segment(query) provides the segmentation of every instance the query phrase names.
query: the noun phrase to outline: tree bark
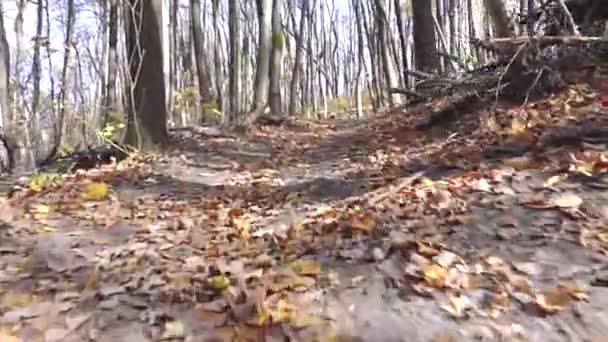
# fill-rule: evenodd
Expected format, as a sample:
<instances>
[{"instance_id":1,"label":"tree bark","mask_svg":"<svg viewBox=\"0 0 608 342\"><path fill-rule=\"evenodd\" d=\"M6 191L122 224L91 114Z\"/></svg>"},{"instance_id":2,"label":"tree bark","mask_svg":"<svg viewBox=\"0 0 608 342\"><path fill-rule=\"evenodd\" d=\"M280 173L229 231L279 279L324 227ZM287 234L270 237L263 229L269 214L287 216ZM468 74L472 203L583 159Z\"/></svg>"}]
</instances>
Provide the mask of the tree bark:
<instances>
[{"instance_id":1,"label":"tree bark","mask_svg":"<svg viewBox=\"0 0 608 342\"><path fill-rule=\"evenodd\" d=\"M432 4L430 0L412 0L413 20L413 28L415 56L415 61L417 69L424 72L433 72L439 70L439 61L436 44L436 38L433 21Z\"/></svg>"},{"instance_id":2,"label":"tree bark","mask_svg":"<svg viewBox=\"0 0 608 342\"><path fill-rule=\"evenodd\" d=\"M272 47L270 77L270 92L269 101L271 113L276 117L283 117L281 91L281 79L282 57L284 46L284 39L281 24L282 0L273 0L272 17L271 23L272 27Z\"/></svg>"},{"instance_id":3,"label":"tree bark","mask_svg":"<svg viewBox=\"0 0 608 342\"><path fill-rule=\"evenodd\" d=\"M295 34L295 57L292 72L292 77L290 81L290 89L288 111L288 115L296 115L297 93L297 86L300 79L300 75L304 49L303 48L304 43L303 38L306 21L309 17L308 13L310 4L309 1L305 1L302 5L299 27L297 32Z\"/></svg>"},{"instance_id":4,"label":"tree bark","mask_svg":"<svg viewBox=\"0 0 608 342\"><path fill-rule=\"evenodd\" d=\"M127 95L128 112L127 131L125 139L127 144L143 150L153 150L167 142L167 121L165 87L163 65L161 0L129 0L126 22L127 26L126 34L127 52L129 60L129 77L130 84L126 87Z\"/></svg>"},{"instance_id":5,"label":"tree bark","mask_svg":"<svg viewBox=\"0 0 608 342\"><path fill-rule=\"evenodd\" d=\"M257 64L254 85L254 106L253 111L262 111L267 104L269 87L269 80L270 58L272 47L272 0L256 0L258 19L258 43L256 60Z\"/></svg>"},{"instance_id":6,"label":"tree bark","mask_svg":"<svg viewBox=\"0 0 608 342\"><path fill-rule=\"evenodd\" d=\"M191 21L194 51L198 80L198 87L201 109L203 118L205 118L209 106L215 106L215 105L212 93L212 87L210 77L210 73L206 66L205 62L206 58L204 48L204 36L200 21L201 19L201 9L200 0L190 0L191 10Z\"/></svg>"},{"instance_id":7,"label":"tree bark","mask_svg":"<svg viewBox=\"0 0 608 342\"><path fill-rule=\"evenodd\" d=\"M2 142L2 146L0 146L0 171L5 172L10 172L14 167L13 144L9 143L12 139L11 132L9 128L10 122L10 98L9 85L10 63L10 56L9 47L4 26L4 18L2 3L0 3L0 139Z\"/></svg>"},{"instance_id":8,"label":"tree bark","mask_svg":"<svg viewBox=\"0 0 608 342\"><path fill-rule=\"evenodd\" d=\"M240 27L238 15L238 4L237 0L229 0L229 33L230 39L229 52L230 56L229 81L229 108L228 112L229 118L228 122L233 123L237 121L240 110L239 102L241 85L240 82L240 72L242 60L240 48Z\"/></svg>"}]
</instances>

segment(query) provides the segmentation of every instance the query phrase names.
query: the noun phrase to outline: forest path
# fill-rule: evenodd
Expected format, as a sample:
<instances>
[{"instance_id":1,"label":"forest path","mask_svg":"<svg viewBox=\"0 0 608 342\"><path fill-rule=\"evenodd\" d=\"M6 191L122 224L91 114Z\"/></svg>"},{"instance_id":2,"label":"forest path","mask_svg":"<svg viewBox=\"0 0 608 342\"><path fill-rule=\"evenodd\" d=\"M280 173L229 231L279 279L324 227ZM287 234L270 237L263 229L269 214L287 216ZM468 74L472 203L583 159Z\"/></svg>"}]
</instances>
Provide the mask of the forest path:
<instances>
[{"instance_id":1,"label":"forest path","mask_svg":"<svg viewBox=\"0 0 608 342\"><path fill-rule=\"evenodd\" d=\"M564 97L553 99L518 110L496 109L499 127L479 124L479 117L464 117L458 122L430 131L414 130L415 122L428 113L416 110L357 121L292 122L281 128L262 128L245 135L228 135L206 127L173 132L173 147L159 156L135 159L72 177L41 193L20 194L2 205L0 215L4 222L0 250L1 317L0 341L136 341L179 340L200 341L378 341L601 341L608 333L608 224L606 143L597 129L604 129L605 115L595 99L568 112L568 126L552 125L564 112L554 109ZM103 187L87 187L92 181L111 184L107 195ZM576 128L576 139L564 139L565 131Z\"/></svg>"}]
</instances>

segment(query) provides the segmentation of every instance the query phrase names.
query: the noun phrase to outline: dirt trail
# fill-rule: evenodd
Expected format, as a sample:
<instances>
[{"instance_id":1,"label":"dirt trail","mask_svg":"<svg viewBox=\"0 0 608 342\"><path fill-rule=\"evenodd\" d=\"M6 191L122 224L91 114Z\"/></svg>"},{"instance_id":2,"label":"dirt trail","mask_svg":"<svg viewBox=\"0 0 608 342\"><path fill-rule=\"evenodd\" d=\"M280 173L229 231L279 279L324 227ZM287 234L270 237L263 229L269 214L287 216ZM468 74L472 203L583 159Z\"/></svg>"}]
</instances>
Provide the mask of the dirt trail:
<instances>
[{"instance_id":1,"label":"dirt trail","mask_svg":"<svg viewBox=\"0 0 608 342\"><path fill-rule=\"evenodd\" d=\"M602 341L608 334L608 248L608 196L601 178L570 178L546 184L556 172L548 172L552 157L535 165L529 152L508 161L489 150L497 144L484 142L482 135L454 136L449 129L435 136L413 130L407 123L393 125L394 117L371 121L309 123L242 136L225 135L209 129L175 132L175 149L126 171L108 171L74 179L57 189L12 203L13 219L3 226L0 249L1 319L0 341L16 335L23 341L154 341L159 340L226 341L296 340L307 341ZM112 184L110 199L84 203L78 196L87 179L103 180ZM569 151L558 150L551 153L561 156ZM230 280L231 287L216 283ZM605 148L595 141L593 148ZM292 264L304 261L299 269Z\"/></svg>"}]
</instances>

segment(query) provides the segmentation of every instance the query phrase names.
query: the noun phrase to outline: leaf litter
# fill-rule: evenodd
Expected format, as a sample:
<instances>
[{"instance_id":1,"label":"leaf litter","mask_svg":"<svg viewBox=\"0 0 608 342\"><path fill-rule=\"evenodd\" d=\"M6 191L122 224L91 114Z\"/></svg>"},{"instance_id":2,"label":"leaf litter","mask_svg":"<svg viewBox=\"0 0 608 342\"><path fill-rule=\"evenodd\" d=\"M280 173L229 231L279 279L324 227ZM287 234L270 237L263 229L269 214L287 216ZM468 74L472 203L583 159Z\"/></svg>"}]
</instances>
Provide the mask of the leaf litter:
<instances>
[{"instance_id":1,"label":"leaf litter","mask_svg":"<svg viewBox=\"0 0 608 342\"><path fill-rule=\"evenodd\" d=\"M472 333L481 319L520 317L519 335L546 328L535 326L525 305L534 305L540 313L557 316L576 304L597 301L587 279L562 279L547 275L570 263L589 271L608 249L605 216L596 215L589 209L603 201L597 190L608 164L604 146L586 143L580 151L552 147L558 137L549 135L552 111L544 112L543 103L534 103L520 109L521 113L500 109L493 113L507 123L441 141L413 129L416 115L398 120L390 114L357 126L339 122L327 125L293 120L293 126L247 133L235 140L213 137L196 143L202 150L189 154L178 149L153 156L133 155L123 162L55 179L47 188L27 189L1 204L0 215L7 241L15 240L16 249L4 245L0 258L6 281L2 281L2 340L19 340L33 320L38 319L46 340L60 340L74 334L97 335L110 334L109 327L93 319L92 303L116 323L148 326L147 335L160 339L248 338L261 341L272 336L296 340L314 334L328 338L349 332L363 338L407 328L415 316L464 322L460 334ZM243 149L254 147L266 151L260 159L228 161L229 175L207 184L208 168L193 169L184 161L204 159L210 149L221 154L229 140ZM544 152L502 159L483 157L496 146L518 140ZM580 234L567 241L585 241L579 245L570 245L552 265L539 260L535 253L555 250L565 234ZM411 313L387 308L386 297L394 307L418 297L424 304ZM560 220L555 229L533 215L557 209ZM427 320L428 339L442 335L439 321ZM341 189L314 180L321 175L339 180ZM572 183L580 175L594 178L584 190ZM572 95L555 94L549 107L572 99ZM585 120L581 106L569 108L569 115ZM405 172L413 161L423 163L424 171ZM560 229L584 223L586 231ZM375 312L381 312L385 320L368 318ZM515 235L504 234L504 229L519 232ZM391 326L391 318L405 324ZM192 178L179 178L185 174L199 175ZM128 312L138 312L130 322ZM535 248L530 242L544 241ZM400 295L388 294L394 288Z\"/></svg>"}]
</instances>

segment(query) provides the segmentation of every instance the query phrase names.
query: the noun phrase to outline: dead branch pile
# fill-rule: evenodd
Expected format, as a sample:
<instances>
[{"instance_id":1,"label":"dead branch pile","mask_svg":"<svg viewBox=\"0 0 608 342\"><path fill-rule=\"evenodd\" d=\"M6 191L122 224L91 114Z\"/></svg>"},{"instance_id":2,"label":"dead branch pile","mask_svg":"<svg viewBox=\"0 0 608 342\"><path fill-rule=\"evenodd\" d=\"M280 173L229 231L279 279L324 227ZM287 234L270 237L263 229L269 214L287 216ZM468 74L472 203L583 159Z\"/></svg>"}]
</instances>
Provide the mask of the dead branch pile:
<instances>
[{"instance_id":1,"label":"dead branch pile","mask_svg":"<svg viewBox=\"0 0 608 342\"><path fill-rule=\"evenodd\" d=\"M534 36L524 36L471 41L474 48L486 50L494 56L492 62L456 75L436 75L410 71L409 73L416 81L413 89L389 89L389 92L407 95L410 104L428 101L434 98L448 96L450 100L447 108L441 108L431 118L429 125L447 113L452 113L460 108L465 110L475 104L495 100L499 97L503 99L525 102L532 98L546 95L572 83L590 82L596 69L596 61L593 57L594 52L588 46L600 46L604 48L604 55L608 49L608 39L597 36L583 36L575 26L594 24L588 20L596 18L581 15L582 8L572 6L579 3L572 0L567 3L567 7L575 9L576 13L565 15L569 20L545 23L543 32ZM556 8L545 5L540 9L547 12L545 17L555 18ZM540 21L543 17L537 14L536 19Z\"/></svg>"}]
</instances>

